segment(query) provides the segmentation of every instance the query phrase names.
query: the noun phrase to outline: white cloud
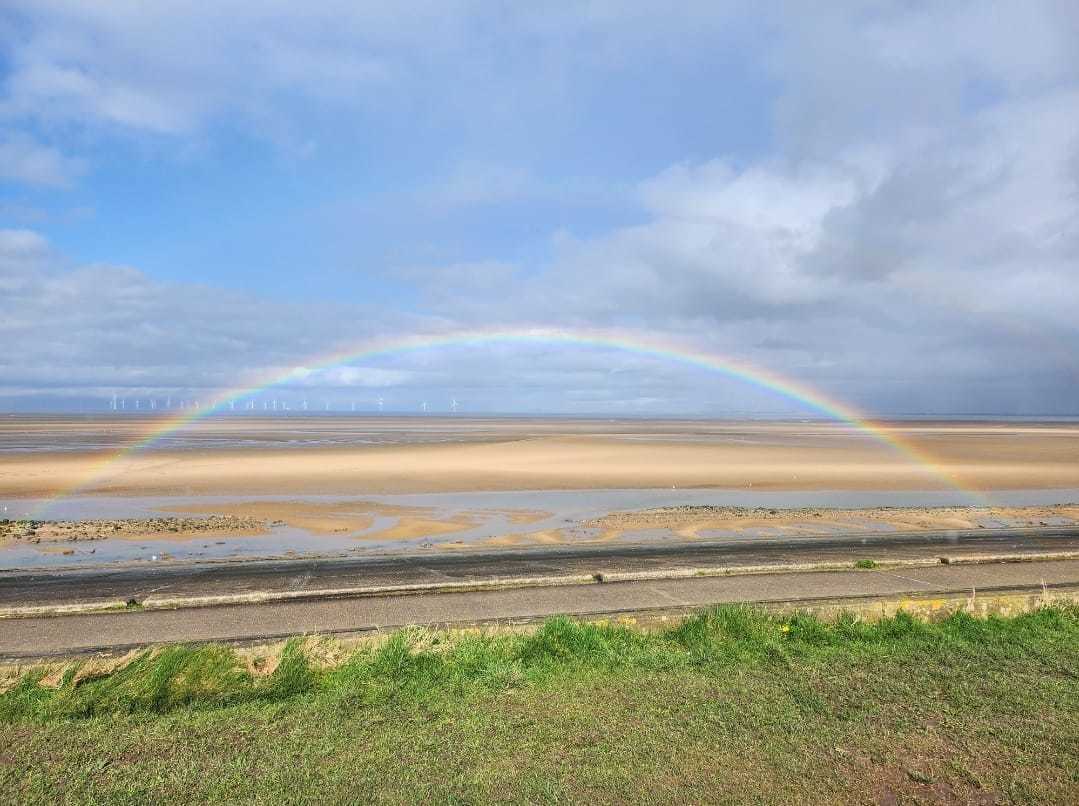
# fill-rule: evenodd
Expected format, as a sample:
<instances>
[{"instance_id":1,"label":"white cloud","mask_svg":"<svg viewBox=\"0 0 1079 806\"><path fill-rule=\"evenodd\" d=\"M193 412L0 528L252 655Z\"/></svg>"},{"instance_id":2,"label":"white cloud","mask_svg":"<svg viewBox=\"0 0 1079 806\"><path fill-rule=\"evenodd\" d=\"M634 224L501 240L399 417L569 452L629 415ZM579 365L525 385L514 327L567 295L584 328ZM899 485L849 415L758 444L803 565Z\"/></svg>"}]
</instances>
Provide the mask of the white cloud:
<instances>
[{"instance_id":1,"label":"white cloud","mask_svg":"<svg viewBox=\"0 0 1079 806\"><path fill-rule=\"evenodd\" d=\"M285 372L278 368L299 365L303 359L326 352L326 345L340 343L345 332L357 340L387 327L379 312L355 305L276 303L250 295L190 284L161 283L130 267L102 265L72 265L54 252L42 236L30 230L0 230L0 288L4 295L4 314L0 319L0 340L5 346L0 362L5 387L108 386L230 388ZM342 385L389 385L406 377L378 369L324 374L323 379ZM409 317L396 315L395 322L409 324Z\"/></svg>"},{"instance_id":2,"label":"white cloud","mask_svg":"<svg viewBox=\"0 0 1079 806\"><path fill-rule=\"evenodd\" d=\"M435 155L431 181L401 192L422 208L482 207L496 212L520 199L562 204L624 197L635 215L574 235L575 214L565 214L547 254L495 243L488 254L462 255L402 212L401 239L450 256L443 265L399 270L392 278L408 299L392 311L313 303L282 305L186 284L165 285L132 268L69 265L32 231L0 231L0 283L10 300L0 331L11 346L4 374L41 383L64 374L98 385L106 375L231 386L235 368L283 367L361 330L380 334L417 325L548 324L629 327L683 336L884 406L1024 401L1031 388L1060 409L1077 405L1073 355L1079 354L1079 50L1079 13L1068 3L790 4L772 10L756 30L768 36L737 52L770 78L772 129L740 154L702 146L634 176L562 183L562 161L533 155L586 115L585 102L607 103L608 79L636 64L693 64L693 54L728 43L747 13L702 2L675 14L604 2L493 14L482 4L433 3L406 13L373 4L216 3L192 14L188 3L90 3L30 0L18 3L0 109L5 123L50 131L103 130L189 139L223 121L313 151L319 114L356 132L391 121L419 125L441 116L441 140L421 144ZM456 355L451 366L413 363L318 372L301 382L360 387L425 383L485 383L483 362ZM648 364L634 382L598 380L600 367L574 365L573 356L528 354L527 388L572 386L583 400L596 383L629 400L652 400L662 371ZM54 147L17 133L0 142L0 171L17 181L60 186L83 168ZM686 71L691 79L663 91L722 133L729 117L722 77ZM638 136L615 119L590 135L591 154ZM412 294L428 317L407 316ZM304 332L300 345L275 334Z\"/></svg>"},{"instance_id":3,"label":"white cloud","mask_svg":"<svg viewBox=\"0 0 1079 806\"><path fill-rule=\"evenodd\" d=\"M64 156L58 149L36 143L27 137L16 134L8 139L0 139L0 180L7 180L35 185L66 187L84 170L84 163L80 160Z\"/></svg>"},{"instance_id":4,"label":"white cloud","mask_svg":"<svg viewBox=\"0 0 1079 806\"><path fill-rule=\"evenodd\" d=\"M338 387L382 388L402 385L414 377L410 372L392 369L356 366L332 367L322 371L311 381L311 385Z\"/></svg>"},{"instance_id":5,"label":"white cloud","mask_svg":"<svg viewBox=\"0 0 1079 806\"><path fill-rule=\"evenodd\" d=\"M9 260L17 260L44 256L48 251L48 241L39 234L31 230L23 229L0 229L0 255Z\"/></svg>"},{"instance_id":6,"label":"white cloud","mask_svg":"<svg viewBox=\"0 0 1079 806\"><path fill-rule=\"evenodd\" d=\"M344 105L356 102L359 92L386 81L391 70L388 54L399 48L433 44L429 38L454 17L448 3L397 15L375 5L335 2L302 8L283 2L250 3L228 0L195 8L183 2L86 4L75 0L35 0L9 4L9 13L19 14L21 24L10 33L10 70L5 82L4 114L15 117L105 125L162 134L179 134L193 131L220 115L248 115L257 126L267 113L267 103L276 96L291 93Z\"/></svg>"}]
</instances>

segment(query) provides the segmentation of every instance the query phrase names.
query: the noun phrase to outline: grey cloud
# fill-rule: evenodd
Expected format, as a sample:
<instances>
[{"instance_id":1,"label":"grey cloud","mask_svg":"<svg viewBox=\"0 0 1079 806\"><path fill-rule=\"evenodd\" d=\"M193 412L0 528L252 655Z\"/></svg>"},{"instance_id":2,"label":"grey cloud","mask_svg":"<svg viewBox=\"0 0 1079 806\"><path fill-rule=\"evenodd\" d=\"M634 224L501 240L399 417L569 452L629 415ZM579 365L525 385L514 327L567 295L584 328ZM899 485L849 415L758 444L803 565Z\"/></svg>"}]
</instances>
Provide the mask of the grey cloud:
<instances>
[{"instance_id":1,"label":"grey cloud","mask_svg":"<svg viewBox=\"0 0 1079 806\"><path fill-rule=\"evenodd\" d=\"M721 162L678 165L641 185L641 198L650 221L590 239L561 238L557 257L528 282L528 305L496 308L504 316L536 314L555 320L649 327L688 334L728 354L755 343L754 359L804 378L846 390L876 405L941 406L983 410L1022 404L1038 410L1072 410L1077 403L1079 279L1074 249L1079 222L1079 196L1075 191L1076 144L1079 140L1079 102L1072 82L1001 102L956 124L952 122L914 138L902 134L864 146L855 142L823 159L762 163L740 170ZM443 302L445 312L458 306L452 298Z\"/></svg>"},{"instance_id":2,"label":"grey cloud","mask_svg":"<svg viewBox=\"0 0 1079 806\"><path fill-rule=\"evenodd\" d=\"M0 336L19 347L6 357L5 376L27 388L64 378L99 387L111 372L131 383L229 385L236 367L288 366L350 334L523 323L629 327L675 337L768 366L878 409L1073 411L1079 406L1075 355L1079 353L1079 81L1078 16L1070 4L895 4L787 5L769 15L764 61L776 83L775 140L767 154L705 154L642 177L628 196L635 222L592 234L552 233L549 255L518 263L497 253L400 270L395 278L418 296L423 316L314 302L289 306L187 285L164 285L131 268L68 265L31 232L0 234L0 285L15 304L0 322ZM681 59L676 43L711 41L742 15L702 4L661 19L608 2L491 17L475 7L431 6L410 19L347 3L295 18L286 4L224 5L196 25L176 9L46 2L22 5L30 31L16 47L2 115L67 119L177 135L195 130L245 96L242 114L273 122L279 94L295 92L335 105L411 102L385 88L416 86L459 58L460 91L448 98L465 127L528 136L537 118L521 114L522 104L561 110L559 95L582 64L604 73L658 53ZM395 388L498 390L505 401L526 405L690 406L717 391L715 381L634 358L512 348L409 356L326 382ZM462 161L415 194L430 206L497 205L523 197L558 196L535 164L515 164L496 152L488 162ZM509 32L528 33L542 42L533 77L504 53L497 57L482 47ZM734 404L760 401L744 392L723 391ZM584 187L581 195L604 198L603 188ZM499 57L518 69L499 73ZM400 59L420 49L424 59Z\"/></svg>"},{"instance_id":3,"label":"grey cloud","mask_svg":"<svg viewBox=\"0 0 1079 806\"><path fill-rule=\"evenodd\" d=\"M777 131L785 148L794 156L820 158L855 143L917 139L921 134L953 126L978 104L1045 91L1064 82L1074 83L1078 62L1074 46L1079 20L1074 5L1062 2L1022 3L960 3L912 5L898 1L875 4L832 4L824 8L794 4L776 13L778 38L768 58L784 90L776 108ZM971 92L979 85L997 88L995 92Z\"/></svg>"}]
</instances>

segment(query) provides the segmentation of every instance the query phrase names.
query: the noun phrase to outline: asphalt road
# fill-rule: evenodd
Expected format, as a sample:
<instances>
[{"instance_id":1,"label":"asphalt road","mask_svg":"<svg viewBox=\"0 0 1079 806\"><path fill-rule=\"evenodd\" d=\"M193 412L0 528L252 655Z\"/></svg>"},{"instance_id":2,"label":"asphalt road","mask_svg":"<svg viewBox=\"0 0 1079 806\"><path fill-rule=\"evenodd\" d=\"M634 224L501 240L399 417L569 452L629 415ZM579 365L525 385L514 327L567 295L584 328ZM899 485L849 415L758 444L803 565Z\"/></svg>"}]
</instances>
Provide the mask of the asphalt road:
<instances>
[{"instance_id":1,"label":"asphalt road","mask_svg":"<svg viewBox=\"0 0 1079 806\"><path fill-rule=\"evenodd\" d=\"M618 543L490 551L431 550L422 553L375 555L343 558L184 563L145 563L76 571L0 572L0 607L143 599L151 595L177 597L446 582L462 582L525 576L591 575L602 572L821 562L854 562L860 559L882 560L1001 553L1035 553L1051 551L1079 551L1079 528L1042 527L1034 529L980 530L779 538L739 538L711 541L670 540L636 544Z\"/></svg>"},{"instance_id":2,"label":"asphalt road","mask_svg":"<svg viewBox=\"0 0 1079 806\"><path fill-rule=\"evenodd\" d=\"M47 618L23 618L0 621L0 662L119 649L159 642L263 640L304 633L352 633L411 624L440 625L537 619L556 614L587 615L633 611L675 610L728 602L810 601L977 591L983 595L993 591L1074 588L1079 580L1079 559L1041 562L950 566L942 565L894 570L786 573L454 593L372 597L221 607L103 613Z\"/></svg>"}]
</instances>

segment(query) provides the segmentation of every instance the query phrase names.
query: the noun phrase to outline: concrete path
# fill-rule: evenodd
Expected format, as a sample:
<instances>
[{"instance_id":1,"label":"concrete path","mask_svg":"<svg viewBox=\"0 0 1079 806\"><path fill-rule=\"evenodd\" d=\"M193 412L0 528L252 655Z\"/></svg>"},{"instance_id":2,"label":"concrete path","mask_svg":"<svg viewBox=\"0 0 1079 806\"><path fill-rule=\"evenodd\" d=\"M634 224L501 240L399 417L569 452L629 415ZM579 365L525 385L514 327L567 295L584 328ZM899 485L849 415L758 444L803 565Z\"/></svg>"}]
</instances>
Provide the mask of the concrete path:
<instances>
[{"instance_id":1,"label":"concrete path","mask_svg":"<svg viewBox=\"0 0 1079 806\"><path fill-rule=\"evenodd\" d=\"M775 574L501 590L482 592L377 597L157 611L136 611L0 621L0 661L120 649L153 643L215 640L246 641L309 633L351 633L412 624L434 625L539 619L556 614L584 615L697 607L730 602L802 601L976 591L1025 590L1079 585L1079 560L948 566L944 565L888 571L854 571Z\"/></svg>"},{"instance_id":2,"label":"concrete path","mask_svg":"<svg viewBox=\"0 0 1079 806\"><path fill-rule=\"evenodd\" d=\"M1079 528L1043 527L1031 529L998 529L901 533L878 533L688 541L676 539L643 543L590 544L479 551L433 551L319 559L251 560L211 563L164 563L70 571L0 572L0 607L145 600L149 597L200 597L262 592L297 592L356 587L464 582L522 577L571 576L625 571L630 572L820 562L851 564L860 559L884 561L953 556L1079 551Z\"/></svg>"}]
</instances>

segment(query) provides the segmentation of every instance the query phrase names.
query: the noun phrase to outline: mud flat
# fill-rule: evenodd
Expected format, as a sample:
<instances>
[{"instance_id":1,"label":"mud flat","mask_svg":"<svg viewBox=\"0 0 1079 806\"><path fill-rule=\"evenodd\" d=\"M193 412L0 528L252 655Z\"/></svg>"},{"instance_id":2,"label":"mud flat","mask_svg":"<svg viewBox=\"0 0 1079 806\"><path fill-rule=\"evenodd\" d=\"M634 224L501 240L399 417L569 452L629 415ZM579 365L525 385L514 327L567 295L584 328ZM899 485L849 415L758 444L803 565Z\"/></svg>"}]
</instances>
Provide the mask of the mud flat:
<instances>
[{"instance_id":1,"label":"mud flat","mask_svg":"<svg viewBox=\"0 0 1079 806\"><path fill-rule=\"evenodd\" d=\"M724 536L746 537L923 531L1050 526L1079 526L1079 504L1021 507L881 507L855 508L805 507L790 509L704 505L667 507L609 513L597 518L577 520L546 512L522 510L440 510L430 507L395 506L374 502L251 501L220 504L188 504L173 511L202 514L202 518L159 519L193 524L195 537L211 522L284 526L319 534L345 534L360 542L407 544L428 539L430 546L506 546L604 541L637 536L694 539ZM107 533L111 520L101 529L94 520L83 522L94 533ZM445 538L464 534L470 540L449 542ZM486 524L494 534L473 535ZM188 537L181 530L175 539Z\"/></svg>"},{"instance_id":2,"label":"mud flat","mask_svg":"<svg viewBox=\"0 0 1079 806\"><path fill-rule=\"evenodd\" d=\"M889 438L906 446L903 451L853 426L827 422L316 417L211 417L156 439L168 423L148 417L0 417L0 517L55 523L0 535L4 567L30 567L60 560L42 556L47 547L65 545L63 562L108 562L160 557L215 559L336 555L355 552L554 544L609 540L679 539L912 529L989 528L1057 518L1070 523L1073 513L1003 511L999 505L1045 506L1079 500L1079 423L979 422L895 422L884 425ZM978 512L936 509L957 504L982 508Z\"/></svg>"},{"instance_id":3,"label":"mud flat","mask_svg":"<svg viewBox=\"0 0 1079 806\"><path fill-rule=\"evenodd\" d=\"M264 523L269 520L315 534L343 534L370 541L410 540L423 537L436 537L469 529L478 525L480 517L472 513L438 513L429 507L398 506L367 501L314 502L305 501L256 501L219 504L193 504L169 508L177 512L216 514L222 513L230 517L259 519Z\"/></svg>"},{"instance_id":4,"label":"mud flat","mask_svg":"<svg viewBox=\"0 0 1079 806\"><path fill-rule=\"evenodd\" d=\"M646 489L835 490L1006 490L1079 488L1079 425L1072 423L888 423L888 435L905 443L917 459L847 425L819 422L750 422L518 420L462 421L416 418L379 425L378 418L345 418L339 423L288 418L278 421L210 420L130 454L122 449L160 428L161 423L105 418L35 424L6 417L0 429L0 499L51 497L71 493L135 496L341 494L345 495L528 490Z\"/></svg>"},{"instance_id":5,"label":"mud flat","mask_svg":"<svg viewBox=\"0 0 1079 806\"><path fill-rule=\"evenodd\" d=\"M586 526L599 530L601 540L618 539L634 532L659 530L689 539L729 536L782 536L847 534L859 532L897 532L1041 527L1050 526L1079 526L1079 504L1033 507L879 507L860 509L799 508L791 509L702 506L669 507L642 511L613 513L588 522Z\"/></svg>"},{"instance_id":6,"label":"mud flat","mask_svg":"<svg viewBox=\"0 0 1079 806\"><path fill-rule=\"evenodd\" d=\"M682 506L619 512L577 521L548 513L517 510L438 511L432 508L393 506L372 502L255 501L208 505L189 504L174 510L191 514L145 518L0 521L0 547L39 546L44 550L54 545L103 541L131 541L183 542L213 538L254 540L280 529L306 538L294 548L316 551L326 547L318 538L333 535L337 549L351 541L354 546L412 546L452 548L571 544L630 539L672 538L690 540L724 537L762 538L806 535L823 536L874 532L885 533L1079 525L1079 504L1024 507L878 507L855 509L812 507L788 509L717 506Z\"/></svg>"},{"instance_id":7,"label":"mud flat","mask_svg":"<svg viewBox=\"0 0 1079 806\"><path fill-rule=\"evenodd\" d=\"M65 521L51 520L0 520L0 547L11 544L47 545L61 543L77 543L119 539L136 540L153 539L184 540L222 536L253 535L265 534L272 524L264 520L228 515L212 515L204 517L171 517Z\"/></svg>"}]
</instances>

